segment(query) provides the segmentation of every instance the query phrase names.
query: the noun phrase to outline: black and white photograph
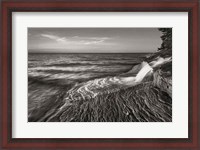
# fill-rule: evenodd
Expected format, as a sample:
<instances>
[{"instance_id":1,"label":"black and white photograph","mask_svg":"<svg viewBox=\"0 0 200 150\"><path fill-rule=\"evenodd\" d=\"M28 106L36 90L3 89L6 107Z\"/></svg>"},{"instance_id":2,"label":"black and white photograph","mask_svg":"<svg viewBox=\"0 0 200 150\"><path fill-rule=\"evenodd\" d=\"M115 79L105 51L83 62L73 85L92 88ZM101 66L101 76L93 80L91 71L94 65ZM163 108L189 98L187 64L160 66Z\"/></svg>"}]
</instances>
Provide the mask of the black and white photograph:
<instances>
[{"instance_id":1,"label":"black and white photograph","mask_svg":"<svg viewBox=\"0 0 200 150\"><path fill-rule=\"evenodd\" d=\"M172 122L172 32L172 28L129 28L125 27L121 28L60 28L37 28L27 28L28 44L28 100L28 122Z\"/></svg>"}]
</instances>

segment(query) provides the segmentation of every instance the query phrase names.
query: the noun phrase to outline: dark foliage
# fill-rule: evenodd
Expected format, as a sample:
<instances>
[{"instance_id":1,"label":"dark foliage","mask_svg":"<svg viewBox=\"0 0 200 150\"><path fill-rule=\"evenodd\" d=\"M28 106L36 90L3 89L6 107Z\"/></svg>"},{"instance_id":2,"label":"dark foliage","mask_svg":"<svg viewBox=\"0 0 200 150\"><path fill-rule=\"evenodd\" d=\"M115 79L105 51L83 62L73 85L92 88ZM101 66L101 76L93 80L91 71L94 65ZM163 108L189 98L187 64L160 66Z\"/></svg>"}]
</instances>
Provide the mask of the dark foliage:
<instances>
[{"instance_id":1,"label":"dark foliage","mask_svg":"<svg viewBox=\"0 0 200 150\"><path fill-rule=\"evenodd\" d=\"M153 54L149 57L145 59L145 61L150 62L156 58L158 57L162 57L164 58L172 56L172 28L159 28L158 30L162 32L162 34L161 38L163 42L162 43L160 48L158 48L157 52Z\"/></svg>"},{"instance_id":2,"label":"dark foliage","mask_svg":"<svg viewBox=\"0 0 200 150\"><path fill-rule=\"evenodd\" d=\"M162 51L168 50L166 51L172 51L172 28L159 28L159 31L161 31L163 35L161 37L162 41L163 41L160 48L158 48L158 52L159 51L163 50Z\"/></svg>"}]
</instances>

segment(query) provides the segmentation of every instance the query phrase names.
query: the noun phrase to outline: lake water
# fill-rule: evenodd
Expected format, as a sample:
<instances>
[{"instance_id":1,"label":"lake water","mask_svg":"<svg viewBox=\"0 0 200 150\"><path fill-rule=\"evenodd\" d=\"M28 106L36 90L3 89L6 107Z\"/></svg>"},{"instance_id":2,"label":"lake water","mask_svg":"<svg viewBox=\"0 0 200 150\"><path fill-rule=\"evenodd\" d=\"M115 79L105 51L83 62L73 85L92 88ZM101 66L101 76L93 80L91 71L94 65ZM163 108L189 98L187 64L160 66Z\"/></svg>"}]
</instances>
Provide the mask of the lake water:
<instances>
[{"instance_id":1,"label":"lake water","mask_svg":"<svg viewBox=\"0 0 200 150\"><path fill-rule=\"evenodd\" d=\"M111 77L119 75L128 71L135 65L141 62L142 60L147 54L138 54L140 53L129 54L125 53L121 54L42 54L36 53L28 55L28 76L29 82L33 81L35 82L52 83L56 85L62 85L73 84L104 77Z\"/></svg>"}]
</instances>

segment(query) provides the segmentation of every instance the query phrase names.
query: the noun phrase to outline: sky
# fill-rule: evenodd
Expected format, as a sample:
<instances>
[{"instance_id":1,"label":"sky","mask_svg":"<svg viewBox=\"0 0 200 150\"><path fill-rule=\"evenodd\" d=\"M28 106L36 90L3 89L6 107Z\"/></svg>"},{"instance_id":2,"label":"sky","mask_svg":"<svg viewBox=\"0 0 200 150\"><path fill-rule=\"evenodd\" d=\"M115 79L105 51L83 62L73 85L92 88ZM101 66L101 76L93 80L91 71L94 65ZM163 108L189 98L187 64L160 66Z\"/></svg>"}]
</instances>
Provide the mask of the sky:
<instances>
[{"instance_id":1,"label":"sky","mask_svg":"<svg viewBox=\"0 0 200 150\"><path fill-rule=\"evenodd\" d=\"M151 53L156 51L160 46L162 41L160 40L161 32L156 28L28 28L28 52L33 53Z\"/></svg>"}]
</instances>

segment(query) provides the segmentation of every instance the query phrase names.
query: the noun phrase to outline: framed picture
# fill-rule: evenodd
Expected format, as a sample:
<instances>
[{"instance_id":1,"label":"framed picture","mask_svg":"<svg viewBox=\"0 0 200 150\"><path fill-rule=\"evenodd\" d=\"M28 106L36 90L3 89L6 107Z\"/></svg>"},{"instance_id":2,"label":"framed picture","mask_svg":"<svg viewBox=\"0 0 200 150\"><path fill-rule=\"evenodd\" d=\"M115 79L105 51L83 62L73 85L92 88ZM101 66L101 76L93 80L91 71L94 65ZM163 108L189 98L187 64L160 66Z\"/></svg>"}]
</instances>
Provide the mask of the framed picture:
<instances>
[{"instance_id":1,"label":"framed picture","mask_svg":"<svg viewBox=\"0 0 200 150\"><path fill-rule=\"evenodd\" d=\"M198 43L199 1L180 0L170 1L161 0L143 1L132 0L128 1L83 1L77 0L56 1L46 0L37 1L10 0L2 2L2 49L0 54L1 58L1 120L2 124L1 129L2 149L18 149L22 148L31 149L41 148L46 149L73 149L113 149L117 148L122 149L192 149L196 150L200 148L199 141L199 103L198 88L199 62Z\"/></svg>"}]
</instances>

